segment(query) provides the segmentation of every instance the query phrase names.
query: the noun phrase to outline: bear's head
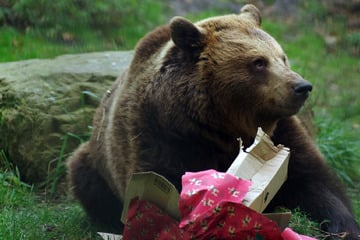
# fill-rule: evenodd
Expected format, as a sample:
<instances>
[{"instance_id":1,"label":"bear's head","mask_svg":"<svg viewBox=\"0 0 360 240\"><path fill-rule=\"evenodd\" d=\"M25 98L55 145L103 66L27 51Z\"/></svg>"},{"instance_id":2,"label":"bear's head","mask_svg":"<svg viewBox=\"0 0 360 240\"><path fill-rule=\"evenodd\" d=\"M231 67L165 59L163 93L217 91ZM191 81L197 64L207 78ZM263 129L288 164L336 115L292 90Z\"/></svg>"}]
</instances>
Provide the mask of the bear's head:
<instances>
[{"instance_id":1,"label":"bear's head","mask_svg":"<svg viewBox=\"0 0 360 240\"><path fill-rule=\"evenodd\" d=\"M203 93L210 98L213 107L222 117L227 126L233 130L246 126L253 125L253 132L259 126L270 131L278 119L290 116L298 112L312 89L311 85L298 74L291 70L288 58L276 40L267 33L261 29L261 16L258 9L252 5L245 5L238 14L215 17L203 20L194 24L182 17L174 17L170 24L170 33L172 41L168 47L167 61L164 65L178 61L182 68L190 68L195 74L184 71L183 75L189 76L194 84L201 84L204 90L198 91L199 95ZM247 132L251 129L237 129Z\"/></svg>"},{"instance_id":2,"label":"bear's head","mask_svg":"<svg viewBox=\"0 0 360 240\"><path fill-rule=\"evenodd\" d=\"M146 105L150 116L156 116L156 122L164 128L192 132L194 128L200 125L202 129L207 129L212 132L251 139L255 136L259 126L270 135L279 119L296 114L304 103L313 87L298 74L291 70L288 58L281 47L274 38L261 29L261 16L258 9L252 5L245 5L238 14L227 15L209 18L195 23L181 17L174 17L168 26L158 28L143 38L137 46L134 58L130 67L128 76L130 85L142 82L141 86L147 85L140 93Z\"/></svg>"}]
</instances>

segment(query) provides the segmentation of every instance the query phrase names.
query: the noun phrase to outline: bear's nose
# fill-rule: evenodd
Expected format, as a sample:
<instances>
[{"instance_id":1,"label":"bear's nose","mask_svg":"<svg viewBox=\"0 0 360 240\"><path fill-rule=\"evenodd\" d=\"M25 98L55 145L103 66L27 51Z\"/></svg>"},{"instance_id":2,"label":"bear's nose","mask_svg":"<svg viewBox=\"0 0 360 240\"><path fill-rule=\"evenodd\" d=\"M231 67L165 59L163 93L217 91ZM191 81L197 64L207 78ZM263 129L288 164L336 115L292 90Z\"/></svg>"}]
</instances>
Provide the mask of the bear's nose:
<instances>
[{"instance_id":1,"label":"bear's nose","mask_svg":"<svg viewBox=\"0 0 360 240\"><path fill-rule=\"evenodd\" d=\"M312 86L309 82L305 81L301 81L303 82L297 83L294 87L293 85L293 89L295 93L295 94L300 95L304 95L311 91L312 90Z\"/></svg>"}]
</instances>

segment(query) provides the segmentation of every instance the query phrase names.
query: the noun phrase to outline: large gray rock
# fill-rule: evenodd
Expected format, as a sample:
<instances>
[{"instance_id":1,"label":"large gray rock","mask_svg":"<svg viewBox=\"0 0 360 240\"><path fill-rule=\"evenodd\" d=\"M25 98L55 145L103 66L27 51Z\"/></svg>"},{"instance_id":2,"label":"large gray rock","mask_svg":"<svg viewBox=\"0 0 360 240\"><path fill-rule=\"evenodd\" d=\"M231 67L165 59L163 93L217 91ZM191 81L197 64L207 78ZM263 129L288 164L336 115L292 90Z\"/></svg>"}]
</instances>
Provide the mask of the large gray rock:
<instances>
[{"instance_id":1,"label":"large gray rock","mask_svg":"<svg viewBox=\"0 0 360 240\"><path fill-rule=\"evenodd\" d=\"M27 182L36 183L48 180L48 176L57 178L62 172L55 172L64 167L59 167L79 143L87 139L91 132L92 116L104 93L111 86L115 79L129 64L132 58L132 52L101 52L75 55L65 55L49 60L32 60L0 64L0 149L7 153L8 157L7 161L11 161L19 168L21 176Z\"/></svg>"}]
</instances>

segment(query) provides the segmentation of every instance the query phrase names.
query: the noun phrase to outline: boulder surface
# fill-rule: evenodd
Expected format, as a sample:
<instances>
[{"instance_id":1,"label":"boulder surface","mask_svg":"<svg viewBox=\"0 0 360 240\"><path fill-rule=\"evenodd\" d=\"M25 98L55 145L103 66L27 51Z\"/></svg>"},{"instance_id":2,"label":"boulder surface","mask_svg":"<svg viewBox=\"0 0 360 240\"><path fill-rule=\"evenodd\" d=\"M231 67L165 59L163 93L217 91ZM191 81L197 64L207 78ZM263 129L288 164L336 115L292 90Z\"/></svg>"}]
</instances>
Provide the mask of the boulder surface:
<instances>
[{"instance_id":1,"label":"boulder surface","mask_svg":"<svg viewBox=\"0 0 360 240\"><path fill-rule=\"evenodd\" d=\"M7 157L1 161L9 161L18 168L22 179L27 182L34 183L44 182L61 166L67 157L79 144L87 139L91 133L91 125L94 112L106 90L110 88L118 75L127 68L132 58L133 51L126 52L102 52L59 56L54 59L18 61L0 64L0 149Z\"/></svg>"}]
</instances>

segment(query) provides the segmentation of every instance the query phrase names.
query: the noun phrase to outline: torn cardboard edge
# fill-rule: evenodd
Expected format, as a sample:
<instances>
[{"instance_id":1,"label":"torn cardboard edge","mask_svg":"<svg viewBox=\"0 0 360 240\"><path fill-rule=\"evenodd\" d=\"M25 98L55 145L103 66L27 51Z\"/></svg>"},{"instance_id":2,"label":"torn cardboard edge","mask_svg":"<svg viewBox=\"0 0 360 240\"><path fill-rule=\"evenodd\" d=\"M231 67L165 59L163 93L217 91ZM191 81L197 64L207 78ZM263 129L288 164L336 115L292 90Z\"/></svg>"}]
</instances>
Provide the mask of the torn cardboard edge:
<instances>
[{"instance_id":1,"label":"torn cardboard edge","mask_svg":"<svg viewBox=\"0 0 360 240\"><path fill-rule=\"evenodd\" d=\"M287 178L287 169L290 152L289 149L281 145L275 147L268 135L267 135L259 128L253 145L252 145L244 151L240 147L240 152L227 172L241 178L244 178L252 181L252 185L249 192L244 199L243 204L259 212L263 211ZM131 200L137 197L142 200L146 200L156 205L168 213L174 219L179 220L181 215L178 208L179 194L175 187L164 177L154 172L143 172L133 174L126 191L121 221L125 224L127 214ZM288 224L291 214L287 212L285 213L270 213L264 215L277 223L283 230Z\"/></svg>"},{"instance_id":2,"label":"torn cardboard edge","mask_svg":"<svg viewBox=\"0 0 360 240\"><path fill-rule=\"evenodd\" d=\"M244 151L242 151L242 145L240 148L240 153L226 172L240 178L246 179L252 182L249 191L244 198L243 204L248 207L259 212L263 212L269 203L273 198L287 178L287 171L290 154L290 150L282 145L275 146L268 135L259 127L254 143Z\"/></svg>"},{"instance_id":3,"label":"torn cardboard edge","mask_svg":"<svg viewBox=\"0 0 360 240\"><path fill-rule=\"evenodd\" d=\"M123 210L121 217L121 221L125 224L127 214L131 200L137 197L141 200L146 200L154 204L160 208L165 211L172 217L177 220L179 220L181 215L178 208L179 194L177 190L174 185L169 182L166 178L154 172L142 172L133 174L126 191L124 203Z\"/></svg>"}]
</instances>

